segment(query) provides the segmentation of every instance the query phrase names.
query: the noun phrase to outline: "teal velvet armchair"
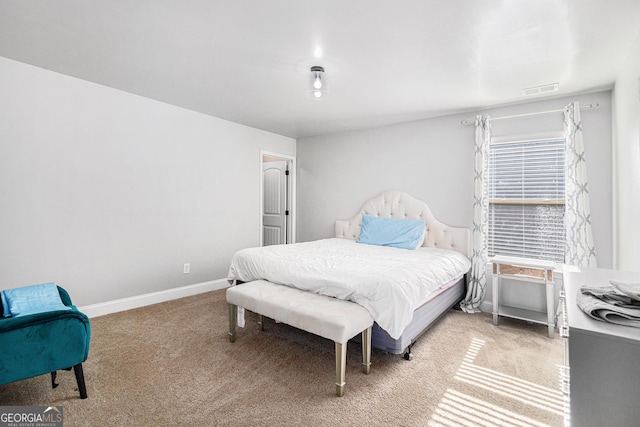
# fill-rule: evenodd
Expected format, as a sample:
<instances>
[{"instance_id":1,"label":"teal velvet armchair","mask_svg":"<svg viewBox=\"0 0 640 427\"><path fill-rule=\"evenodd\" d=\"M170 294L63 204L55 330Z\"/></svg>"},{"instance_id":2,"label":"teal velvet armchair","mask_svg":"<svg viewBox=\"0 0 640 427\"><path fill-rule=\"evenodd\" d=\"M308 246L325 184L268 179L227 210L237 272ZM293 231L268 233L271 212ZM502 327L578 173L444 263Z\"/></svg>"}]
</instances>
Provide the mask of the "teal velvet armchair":
<instances>
[{"instance_id":1,"label":"teal velvet armchair","mask_svg":"<svg viewBox=\"0 0 640 427\"><path fill-rule=\"evenodd\" d=\"M71 308L70 310L58 310L13 317L0 317L0 385L45 374L51 373L52 387L56 387L56 370L69 370L73 367L81 399L87 398L82 363L87 359L89 350L91 331L89 319L74 306L68 293L62 288L57 286L63 304Z\"/></svg>"}]
</instances>

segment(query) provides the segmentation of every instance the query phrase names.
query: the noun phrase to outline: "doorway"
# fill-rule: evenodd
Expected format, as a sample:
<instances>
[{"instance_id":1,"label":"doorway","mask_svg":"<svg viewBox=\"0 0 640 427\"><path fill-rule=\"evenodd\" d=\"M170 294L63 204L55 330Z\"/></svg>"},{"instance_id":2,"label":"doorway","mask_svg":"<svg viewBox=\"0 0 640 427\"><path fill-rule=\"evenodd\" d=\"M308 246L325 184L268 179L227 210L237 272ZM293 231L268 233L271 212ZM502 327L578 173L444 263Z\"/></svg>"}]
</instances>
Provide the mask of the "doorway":
<instances>
[{"instance_id":1,"label":"doorway","mask_svg":"<svg viewBox=\"0 0 640 427\"><path fill-rule=\"evenodd\" d=\"M292 207L295 206L294 200L295 190L295 176L294 157L273 153L261 152L261 212L260 223L261 227L260 246L293 243L295 239L294 232L295 227L294 214Z\"/></svg>"}]
</instances>

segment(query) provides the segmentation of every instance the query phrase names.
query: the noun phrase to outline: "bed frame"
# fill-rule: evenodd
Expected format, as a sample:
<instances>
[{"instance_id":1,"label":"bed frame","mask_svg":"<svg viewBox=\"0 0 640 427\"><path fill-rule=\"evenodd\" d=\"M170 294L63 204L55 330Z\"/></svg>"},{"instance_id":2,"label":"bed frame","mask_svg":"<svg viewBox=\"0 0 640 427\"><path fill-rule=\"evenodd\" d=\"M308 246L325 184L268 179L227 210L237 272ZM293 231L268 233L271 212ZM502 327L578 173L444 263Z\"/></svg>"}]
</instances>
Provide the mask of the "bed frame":
<instances>
[{"instance_id":1,"label":"bed frame","mask_svg":"<svg viewBox=\"0 0 640 427\"><path fill-rule=\"evenodd\" d=\"M362 222L362 213L377 217L405 219L423 220L427 223L425 238L422 246L455 250L470 258L471 236L469 228L453 227L445 224L435 218L427 204L401 191L387 191L366 202L361 209L359 213L349 220L338 220L335 224L335 237L353 240L358 238ZM374 322L372 333L372 347L396 354L404 353L405 359L411 360L411 348L417 339L432 326L435 322L464 297L466 288L466 277L462 277L441 291L420 307L415 310L412 322L406 327L402 335L397 339L392 338Z\"/></svg>"}]
</instances>

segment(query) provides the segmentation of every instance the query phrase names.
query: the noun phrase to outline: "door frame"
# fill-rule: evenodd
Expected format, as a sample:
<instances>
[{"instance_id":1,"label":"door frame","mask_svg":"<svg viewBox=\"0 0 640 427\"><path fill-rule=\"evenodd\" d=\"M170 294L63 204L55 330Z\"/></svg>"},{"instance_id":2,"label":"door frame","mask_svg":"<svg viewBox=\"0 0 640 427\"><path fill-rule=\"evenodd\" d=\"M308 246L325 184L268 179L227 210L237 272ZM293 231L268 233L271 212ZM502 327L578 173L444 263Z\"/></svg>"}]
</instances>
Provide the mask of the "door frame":
<instances>
[{"instance_id":1,"label":"door frame","mask_svg":"<svg viewBox=\"0 0 640 427\"><path fill-rule=\"evenodd\" d=\"M259 201L259 247L263 246L263 212L264 202L263 196L264 189L263 170L264 156L279 158L290 162L288 197L289 203L290 230L288 230L289 234L289 243L296 243L296 160L295 156L262 150L260 150L259 163L259 192L260 196Z\"/></svg>"}]
</instances>

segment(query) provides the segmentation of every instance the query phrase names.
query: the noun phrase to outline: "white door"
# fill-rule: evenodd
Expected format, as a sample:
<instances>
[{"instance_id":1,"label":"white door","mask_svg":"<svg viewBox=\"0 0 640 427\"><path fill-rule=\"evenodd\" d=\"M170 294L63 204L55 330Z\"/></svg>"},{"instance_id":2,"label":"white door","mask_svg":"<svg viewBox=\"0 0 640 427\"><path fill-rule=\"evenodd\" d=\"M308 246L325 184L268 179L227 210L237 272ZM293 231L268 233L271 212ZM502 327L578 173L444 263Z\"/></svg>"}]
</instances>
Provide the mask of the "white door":
<instances>
[{"instance_id":1,"label":"white door","mask_svg":"<svg viewBox=\"0 0 640 427\"><path fill-rule=\"evenodd\" d=\"M289 161L285 160L263 162L263 246L288 243L288 168Z\"/></svg>"}]
</instances>

